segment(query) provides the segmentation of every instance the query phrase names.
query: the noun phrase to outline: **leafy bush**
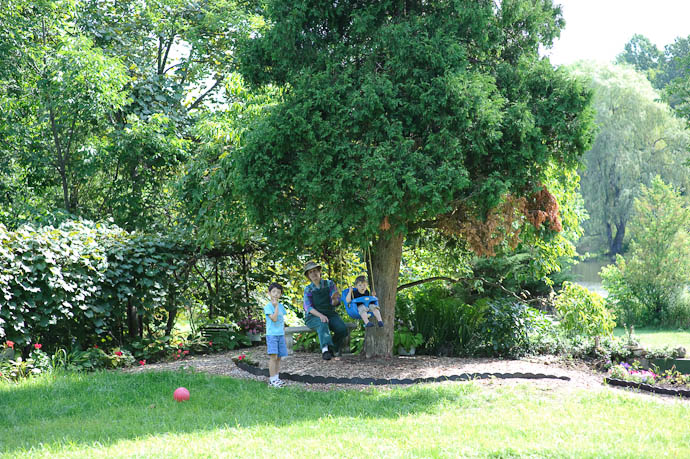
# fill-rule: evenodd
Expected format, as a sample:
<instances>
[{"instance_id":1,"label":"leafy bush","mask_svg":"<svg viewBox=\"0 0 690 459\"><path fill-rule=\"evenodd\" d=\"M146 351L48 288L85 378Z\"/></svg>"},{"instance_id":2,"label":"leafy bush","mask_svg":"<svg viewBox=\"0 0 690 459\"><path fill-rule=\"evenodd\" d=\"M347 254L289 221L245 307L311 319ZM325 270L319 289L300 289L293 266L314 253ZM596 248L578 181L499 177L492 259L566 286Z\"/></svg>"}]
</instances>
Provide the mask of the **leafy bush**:
<instances>
[{"instance_id":1,"label":"leafy bush","mask_svg":"<svg viewBox=\"0 0 690 459\"><path fill-rule=\"evenodd\" d=\"M617 323L621 326L627 324L644 324L651 323L651 315L647 306L639 300L626 280L624 274L626 267L625 259L621 256L617 255L615 264L603 267L600 275L602 279L602 284L608 293L606 303L609 310L612 310L617 318Z\"/></svg>"},{"instance_id":2,"label":"leafy bush","mask_svg":"<svg viewBox=\"0 0 690 459\"><path fill-rule=\"evenodd\" d=\"M529 339L536 329L543 335L550 330L548 321L542 313L510 298L497 299L485 300L487 307L484 321L481 326L482 352L492 356L519 357L536 351L531 348L531 344L538 345L538 341Z\"/></svg>"},{"instance_id":3,"label":"leafy bush","mask_svg":"<svg viewBox=\"0 0 690 459\"><path fill-rule=\"evenodd\" d=\"M528 330L528 336L527 353L537 355L557 355L565 353L569 347L569 342L559 326L553 322L550 318L540 311L528 309L529 314L533 316L530 321L532 325L530 330Z\"/></svg>"},{"instance_id":4,"label":"leafy bush","mask_svg":"<svg viewBox=\"0 0 690 459\"><path fill-rule=\"evenodd\" d=\"M628 338L619 338L611 336L601 338L597 346L594 339L582 336L572 338L569 350L567 351L570 357L586 360L593 360L598 367L606 369L610 368L613 363L627 360L633 357L632 351L628 344Z\"/></svg>"},{"instance_id":5,"label":"leafy bush","mask_svg":"<svg viewBox=\"0 0 690 459\"><path fill-rule=\"evenodd\" d=\"M357 355L361 353L364 347L365 336L365 332L363 328L358 328L350 331L350 350L353 354Z\"/></svg>"},{"instance_id":6,"label":"leafy bush","mask_svg":"<svg viewBox=\"0 0 690 459\"><path fill-rule=\"evenodd\" d=\"M36 228L26 226L10 233L0 224L0 297L4 305L0 310L0 337L5 337L24 347L32 338L40 340L48 349L72 348L75 341L82 346L99 343L101 338L112 335L122 342L127 328L132 328L133 322L139 334L145 328L154 331L165 324L171 303L170 293L177 287L174 274L179 265L181 245L156 236L141 236L127 233L117 227L81 221L67 221L57 228L50 227Z\"/></svg>"},{"instance_id":7,"label":"leafy bush","mask_svg":"<svg viewBox=\"0 0 690 459\"><path fill-rule=\"evenodd\" d=\"M312 331L308 331L310 332L298 333L293 334L294 341L293 348L295 350L301 350L309 352L314 352L320 349L317 332Z\"/></svg>"},{"instance_id":8,"label":"leafy bush","mask_svg":"<svg viewBox=\"0 0 690 459\"><path fill-rule=\"evenodd\" d=\"M397 352L399 347L403 348L405 351L409 352L413 348L420 346L424 341L423 337L421 333L414 333L405 327L399 327L394 330L394 352Z\"/></svg>"},{"instance_id":9,"label":"leafy bush","mask_svg":"<svg viewBox=\"0 0 690 459\"><path fill-rule=\"evenodd\" d=\"M24 360L18 353L9 358L0 357L0 379L15 381L47 372L52 371L51 360L48 355L39 348L32 350L28 358ZM10 355L4 353L2 355Z\"/></svg>"},{"instance_id":10,"label":"leafy bush","mask_svg":"<svg viewBox=\"0 0 690 459\"><path fill-rule=\"evenodd\" d=\"M555 299L555 308L559 315L563 329L571 336L581 336L598 337L602 335L609 336L615 325L614 316L606 307L605 301L600 295L574 283L565 282L562 289Z\"/></svg>"},{"instance_id":11,"label":"leafy bush","mask_svg":"<svg viewBox=\"0 0 690 459\"><path fill-rule=\"evenodd\" d=\"M544 314L513 299L480 298L472 304L466 304L450 290L439 286L423 287L410 297L407 307L412 310L410 323L415 331L421 333L424 339L421 350L426 353L446 355L466 355L479 354L495 356L518 356L530 353L540 353L563 350L566 346L564 338L560 336L554 325Z\"/></svg>"},{"instance_id":12,"label":"leafy bush","mask_svg":"<svg viewBox=\"0 0 690 459\"><path fill-rule=\"evenodd\" d=\"M411 322L412 330L421 333L424 339L423 348L424 352L440 355L470 354L475 348L478 339L477 334L479 325L483 319L481 306L477 308L465 304L459 299L453 296L451 291L443 287L433 286L420 289L411 299L414 310Z\"/></svg>"},{"instance_id":13,"label":"leafy bush","mask_svg":"<svg viewBox=\"0 0 690 459\"><path fill-rule=\"evenodd\" d=\"M623 310L626 322L641 325L684 325L690 323L690 306L682 299L690 277L690 210L679 193L656 176L649 188L642 186L640 196L635 201L634 208L635 212L629 226L631 239L630 251L626 258L617 257L617 267L612 268L604 273L604 286L613 288L613 295L610 301Z\"/></svg>"}]
</instances>

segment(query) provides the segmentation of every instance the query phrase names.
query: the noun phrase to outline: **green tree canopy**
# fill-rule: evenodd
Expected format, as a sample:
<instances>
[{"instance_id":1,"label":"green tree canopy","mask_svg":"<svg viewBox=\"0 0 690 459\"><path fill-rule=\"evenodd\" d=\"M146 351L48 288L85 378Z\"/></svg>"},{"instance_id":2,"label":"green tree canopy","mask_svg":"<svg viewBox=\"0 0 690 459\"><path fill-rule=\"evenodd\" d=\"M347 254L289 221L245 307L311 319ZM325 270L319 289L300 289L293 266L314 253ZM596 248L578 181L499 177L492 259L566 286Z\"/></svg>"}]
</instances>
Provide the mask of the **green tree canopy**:
<instances>
[{"instance_id":1,"label":"green tree canopy","mask_svg":"<svg viewBox=\"0 0 690 459\"><path fill-rule=\"evenodd\" d=\"M372 243L372 266L386 327L367 336L367 355L391 355L396 290L403 240L409 234L422 227L459 226L497 206L509 192L525 197L538 190L546 168L553 164L574 168L580 155L589 147L592 116L588 109L590 94L580 83L538 56L539 45L550 46L563 24L559 9L550 1L506 0L498 5L491 1L342 1L331 3L305 1L267 1L265 14L272 25L248 42L242 56L242 72L253 85L275 84L285 88L280 99L251 130L233 162L250 218L259 223L271 238L287 246L314 246L337 238L358 247Z\"/></svg>"},{"instance_id":2,"label":"green tree canopy","mask_svg":"<svg viewBox=\"0 0 690 459\"><path fill-rule=\"evenodd\" d=\"M643 75L626 66L603 65L582 62L573 66L573 71L590 78L591 86L595 93L594 104L597 111L597 124L599 131L591 150L585 154L585 168L582 172L582 191L586 207L591 217L586 226L586 233L604 242L611 254L621 253L627 225L631 215L634 199L638 195L640 183L649 184L654 176L659 174L666 180L679 186L688 186L688 170L681 164L687 159L690 142L690 134L673 114L666 104L658 102L659 95Z\"/></svg>"}]
</instances>

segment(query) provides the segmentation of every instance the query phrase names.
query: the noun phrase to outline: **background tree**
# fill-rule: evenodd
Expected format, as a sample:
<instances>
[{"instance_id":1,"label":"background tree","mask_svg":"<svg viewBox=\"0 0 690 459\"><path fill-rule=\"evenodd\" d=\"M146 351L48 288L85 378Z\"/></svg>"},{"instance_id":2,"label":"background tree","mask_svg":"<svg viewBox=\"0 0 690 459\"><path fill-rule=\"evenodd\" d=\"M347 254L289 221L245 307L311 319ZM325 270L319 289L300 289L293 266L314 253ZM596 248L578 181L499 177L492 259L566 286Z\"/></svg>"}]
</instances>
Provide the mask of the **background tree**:
<instances>
[{"instance_id":1,"label":"background tree","mask_svg":"<svg viewBox=\"0 0 690 459\"><path fill-rule=\"evenodd\" d=\"M583 197L590 219L585 226L587 235L594 239L594 248L604 244L608 253L614 255L622 252L626 230L632 211L634 199L638 194L640 183L649 184L654 176L659 174L666 180L679 186L687 186L690 182L688 171L682 164L687 158L690 135L681 122L675 118L667 105L657 101L658 94L644 76L628 67L587 63L580 63L572 68L576 73L589 77L595 94L594 105L597 111L598 134L591 150L587 152L584 159L585 167L581 172Z\"/></svg>"},{"instance_id":2,"label":"background tree","mask_svg":"<svg viewBox=\"0 0 690 459\"><path fill-rule=\"evenodd\" d=\"M630 64L637 70L646 75L651 82L655 81L656 75L664 60L664 55L650 39L640 34L635 34L624 46L624 52L618 55L616 59L616 63L623 64Z\"/></svg>"},{"instance_id":3,"label":"background tree","mask_svg":"<svg viewBox=\"0 0 690 459\"><path fill-rule=\"evenodd\" d=\"M127 101L124 86L127 80L122 64L118 59L105 56L88 38L74 34L74 21L73 10L68 2L47 2L19 9L13 51L4 57L2 67L8 68L7 60L12 58L15 69L4 75L5 89L2 94L4 110L0 121L5 135L4 153L15 158L28 171L27 180L35 188L60 189L60 200L48 200L70 213L76 213L80 206L80 191L93 173L94 144L91 140L103 127L103 120L107 113L123 105Z\"/></svg>"},{"instance_id":4,"label":"background tree","mask_svg":"<svg viewBox=\"0 0 690 459\"><path fill-rule=\"evenodd\" d=\"M251 39L243 53L242 71L253 85L276 84L285 88L281 98L251 130L233 165L237 167L237 181L250 217L261 225L269 237L286 247L315 246L337 239L356 247L371 246L373 273L386 327L366 334L366 355L391 355L396 293L404 238L421 228L442 226L447 234L480 227L482 217L502 203L513 213L520 197L543 195L552 204L540 183L548 166L573 167L590 142L589 92L573 79L538 57L539 45L549 46L563 24L559 9L549 1L508 0L498 6L492 1L452 2L385 1L381 2L267 2L265 13L273 25ZM557 207L551 206L549 215L534 198L534 221L545 233L557 227ZM505 198L508 191L514 192L516 201Z\"/></svg>"},{"instance_id":5,"label":"background tree","mask_svg":"<svg viewBox=\"0 0 690 459\"><path fill-rule=\"evenodd\" d=\"M662 54L647 37L637 34L625 45L625 51L617 57L617 62L630 64L646 75L654 87L662 91L663 98L680 116L690 119L690 82L690 36L676 38L673 43L666 45Z\"/></svg>"},{"instance_id":6,"label":"background tree","mask_svg":"<svg viewBox=\"0 0 690 459\"><path fill-rule=\"evenodd\" d=\"M690 304L683 304L683 292L690 282L690 208L678 191L657 176L652 181L649 187L643 185L639 197L635 199L634 208L635 212L630 224L631 234L631 249L624 259L619 254L616 265L608 267L602 274L607 288L612 287L610 300L627 320L635 320L641 325L659 325L687 327L690 322Z\"/></svg>"}]
</instances>

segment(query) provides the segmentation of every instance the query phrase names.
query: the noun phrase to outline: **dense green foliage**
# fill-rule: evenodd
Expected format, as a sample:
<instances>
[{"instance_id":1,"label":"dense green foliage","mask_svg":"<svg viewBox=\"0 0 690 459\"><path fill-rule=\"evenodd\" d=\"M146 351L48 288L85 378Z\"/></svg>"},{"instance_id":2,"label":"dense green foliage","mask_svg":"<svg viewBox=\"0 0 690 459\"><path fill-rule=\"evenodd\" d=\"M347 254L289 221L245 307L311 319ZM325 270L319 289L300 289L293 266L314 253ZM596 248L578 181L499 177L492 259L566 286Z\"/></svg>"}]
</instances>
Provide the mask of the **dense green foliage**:
<instances>
[{"instance_id":1,"label":"dense green foliage","mask_svg":"<svg viewBox=\"0 0 690 459\"><path fill-rule=\"evenodd\" d=\"M690 37L677 37L674 42L665 46L662 53L649 39L637 33L625 46L625 51L617 57L617 62L630 64L640 71L644 72L648 79L657 89L661 90L665 100L682 116L690 121L690 104Z\"/></svg>"},{"instance_id":2,"label":"dense green foliage","mask_svg":"<svg viewBox=\"0 0 690 459\"><path fill-rule=\"evenodd\" d=\"M655 175L660 175L667 181L679 186L687 187L690 183L690 175L683 163L688 160L690 148L690 133L681 121L674 117L668 106L657 101L659 95L642 75L627 67L581 63L572 68L576 73L589 77L595 94L594 105L597 111L598 134L591 150L586 153L584 159L585 167L582 171L582 193L587 210L591 218L585 225L590 247L597 249L602 246L612 255L622 252L627 228L632 214L634 198L639 194L640 184L649 184Z\"/></svg>"},{"instance_id":3,"label":"dense green foliage","mask_svg":"<svg viewBox=\"0 0 690 459\"><path fill-rule=\"evenodd\" d=\"M555 308L559 316L560 324L570 336L580 336L593 337L610 336L615 324L615 316L607 308L606 302L600 295L576 284L565 282L554 303Z\"/></svg>"},{"instance_id":4,"label":"dense green foliage","mask_svg":"<svg viewBox=\"0 0 690 459\"><path fill-rule=\"evenodd\" d=\"M558 332L549 319L540 312L514 299L502 298L479 297L469 302L467 298L462 298L462 292L439 285L431 284L417 289L413 294L400 297L398 327L420 333L423 339L421 346L417 346L417 351L434 355L479 355L509 357L518 357L522 355L558 351L546 341L555 344L559 339Z\"/></svg>"},{"instance_id":5,"label":"dense green foliage","mask_svg":"<svg viewBox=\"0 0 690 459\"><path fill-rule=\"evenodd\" d=\"M685 327L690 323L690 306L684 293L690 282L690 208L679 192L656 177L649 188L643 186L640 197L635 200L635 212L631 225L631 248L628 255L618 258L617 265L605 269L602 275L605 287L610 290L608 301L623 312L622 316L631 324L641 325L658 324Z\"/></svg>"},{"instance_id":6,"label":"dense green foliage","mask_svg":"<svg viewBox=\"0 0 690 459\"><path fill-rule=\"evenodd\" d=\"M556 70L538 55L539 44L550 45L562 24L559 11L550 1L528 2L519 0L502 2L499 8L492 2L337 2L267 2L266 14L272 25L243 46L241 71L253 85L275 84L285 88L280 98L252 128L236 158L237 182L246 202L248 214L276 242L290 248L296 243L316 246L337 239L357 247L372 244L373 271L381 287L384 317L393 319L398 270L403 237L423 227L439 226L444 215L448 232L500 204L508 191L524 197L538 190L549 166L573 167L590 142L589 92L563 70ZM379 336L377 353L391 353L392 329Z\"/></svg>"},{"instance_id":7,"label":"dense green foliage","mask_svg":"<svg viewBox=\"0 0 690 459\"><path fill-rule=\"evenodd\" d=\"M183 246L159 237L131 235L116 227L84 222L68 222L57 228L48 226L40 228L23 227L12 233L0 225L0 293L4 302L0 312L0 334L22 347L31 343L40 343L49 348L80 346L84 347L97 343L102 339L122 343L128 332L133 339L143 336L144 324L148 333L166 328L169 313L175 308L175 290L180 287L174 274L182 267L179 253Z\"/></svg>"},{"instance_id":8,"label":"dense green foliage","mask_svg":"<svg viewBox=\"0 0 690 459\"><path fill-rule=\"evenodd\" d=\"M469 197L485 208L493 207L507 189L529 186L552 159L572 164L588 142L587 117L581 115L589 94L563 72L556 71L545 61L537 61L536 48L540 42L550 43L558 28L557 12L547 1L529 8L525 2L504 2L502 11L495 12L490 1L459 6L451 2L380 2L361 4L344 2L334 6L311 1L300 5L272 2L266 13L276 24L248 44L243 70L252 83L290 84L281 100L254 128L238 158L240 177L252 215L275 237L312 242L341 237L362 244L377 235L382 218L387 215L394 230L407 232L420 223L450 211L458 200Z\"/></svg>"}]
</instances>

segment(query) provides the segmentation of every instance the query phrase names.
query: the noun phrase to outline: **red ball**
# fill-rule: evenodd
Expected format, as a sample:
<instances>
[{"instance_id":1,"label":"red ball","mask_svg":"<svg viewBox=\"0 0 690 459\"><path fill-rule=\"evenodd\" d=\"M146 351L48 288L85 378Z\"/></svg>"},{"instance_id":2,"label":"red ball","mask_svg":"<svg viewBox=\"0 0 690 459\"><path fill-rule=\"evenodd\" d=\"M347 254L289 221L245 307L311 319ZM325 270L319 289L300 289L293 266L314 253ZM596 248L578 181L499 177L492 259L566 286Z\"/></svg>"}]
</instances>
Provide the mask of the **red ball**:
<instances>
[{"instance_id":1,"label":"red ball","mask_svg":"<svg viewBox=\"0 0 690 459\"><path fill-rule=\"evenodd\" d=\"M188 390L187 389L183 387L178 387L174 392L173 396L176 401L180 402L184 401L188 401L190 398L190 394Z\"/></svg>"}]
</instances>

